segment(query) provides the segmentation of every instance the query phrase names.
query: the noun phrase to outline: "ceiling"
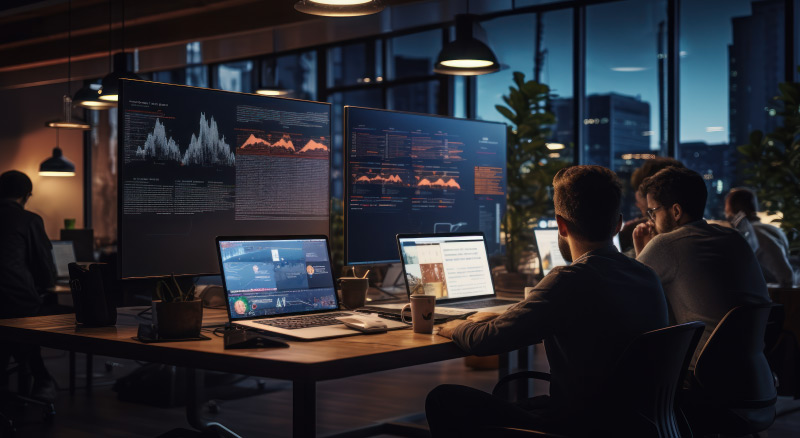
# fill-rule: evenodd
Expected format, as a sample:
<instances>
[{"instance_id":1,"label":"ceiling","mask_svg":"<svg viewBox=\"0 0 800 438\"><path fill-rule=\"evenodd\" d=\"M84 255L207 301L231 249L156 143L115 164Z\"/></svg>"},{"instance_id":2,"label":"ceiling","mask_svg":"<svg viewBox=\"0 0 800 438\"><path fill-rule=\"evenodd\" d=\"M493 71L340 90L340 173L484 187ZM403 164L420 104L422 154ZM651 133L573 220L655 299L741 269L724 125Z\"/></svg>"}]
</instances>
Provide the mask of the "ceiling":
<instances>
[{"instance_id":1,"label":"ceiling","mask_svg":"<svg viewBox=\"0 0 800 438\"><path fill-rule=\"evenodd\" d=\"M90 60L107 62L109 51L136 48L140 51L200 40L245 34L249 32L289 25L320 18L298 12L293 7L296 0L89 0L72 0L71 44L67 45L69 0L45 0L39 1L5 0L0 3L0 88L12 88L25 85L25 71L40 71L66 63L70 47L73 63ZM387 7L421 0L382 0ZM112 29L109 39L109 16ZM123 4L125 21L123 32ZM38 84L31 81L27 86Z\"/></svg>"}]
</instances>

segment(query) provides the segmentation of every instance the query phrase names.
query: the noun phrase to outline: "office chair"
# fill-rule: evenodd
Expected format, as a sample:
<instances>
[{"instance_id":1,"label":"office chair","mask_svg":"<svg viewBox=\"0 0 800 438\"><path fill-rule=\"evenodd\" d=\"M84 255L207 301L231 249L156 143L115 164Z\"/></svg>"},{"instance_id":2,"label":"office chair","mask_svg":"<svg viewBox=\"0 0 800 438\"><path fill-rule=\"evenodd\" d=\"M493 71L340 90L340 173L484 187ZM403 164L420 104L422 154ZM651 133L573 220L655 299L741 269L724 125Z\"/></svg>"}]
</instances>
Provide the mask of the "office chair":
<instances>
[{"instance_id":1,"label":"office chair","mask_svg":"<svg viewBox=\"0 0 800 438\"><path fill-rule=\"evenodd\" d=\"M25 411L28 406L38 406L41 410L41 419L46 424L51 424L55 416L55 408L53 403L38 400L31 398L26 395L27 389L30 385L31 378L24 363L16 363L12 362L9 367L0 372L0 378L7 381L10 376L16 373L18 378L17 393L6 390L0 393L0 437L11 437L15 435L16 431L16 425L21 423L18 418L24 417Z\"/></svg>"},{"instance_id":2,"label":"office chair","mask_svg":"<svg viewBox=\"0 0 800 438\"><path fill-rule=\"evenodd\" d=\"M567 432L563 434L546 433L537 431L507 428L492 431L492 436L504 437L531 436L563 437L568 436L594 436L674 438L684 436L681 431L682 416L676 408L676 398L694 351L704 330L704 324L700 322L690 322L644 333L635 338L625 350L605 382L601 397L597 402L597 412L589 419L575 419L575 423L592 423L584 430ZM492 392L494 396L505 384L520 378L532 378L549 380L550 374L531 371L526 371L507 376L499 381Z\"/></svg>"},{"instance_id":3,"label":"office chair","mask_svg":"<svg viewBox=\"0 0 800 438\"><path fill-rule=\"evenodd\" d=\"M689 380L689 388L681 393L681 405L689 420L692 431L701 434L721 434L739 436L756 434L771 426L776 415L777 392L773 375L764 353L766 327L772 304L739 306L729 311L719 323L698 356L695 369Z\"/></svg>"}]
</instances>

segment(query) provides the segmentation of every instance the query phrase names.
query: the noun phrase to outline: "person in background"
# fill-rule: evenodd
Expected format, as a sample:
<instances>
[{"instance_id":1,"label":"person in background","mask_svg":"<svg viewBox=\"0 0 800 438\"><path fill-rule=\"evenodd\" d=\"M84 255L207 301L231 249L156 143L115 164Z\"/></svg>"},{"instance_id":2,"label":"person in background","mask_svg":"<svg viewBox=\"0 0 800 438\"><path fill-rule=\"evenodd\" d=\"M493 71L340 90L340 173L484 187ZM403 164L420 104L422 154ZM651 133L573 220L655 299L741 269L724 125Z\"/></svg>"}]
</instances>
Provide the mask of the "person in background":
<instances>
[{"instance_id":1,"label":"person in background","mask_svg":"<svg viewBox=\"0 0 800 438\"><path fill-rule=\"evenodd\" d=\"M733 308L747 303L758 304L771 302L755 255L743 237L735 229L708 224L703 218L707 195L705 183L699 174L686 168L666 167L643 181L641 190L646 195L648 222L638 225L633 234L637 260L651 267L660 277L670 309L672 322L680 324L691 321L702 321L706 326L698 347L699 352L721 319ZM697 351L691 363L692 368L697 359Z\"/></svg>"},{"instance_id":2,"label":"person in background","mask_svg":"<svg viewBox=\"0 0 800 438\"><path fill-rule=\"evenodd\" d=\"M635 255L632 235L634 230L638 225L647 221L646 211L647 207L645 196L639 191L642 181L646 178L651 176L662 169L671 166L681 168L685 166L679 161L673 158L667 157L658 157L644 161L643 165L632 173L630 180L631 185L635 198L635 203L641 212L641 217L627 220L619 234L619 239L621 251L632 256Z\"/></svg>"},{"instance_id":3,"label":"person in background","mask_svg":"<svg viewBox=\"0 0 800 438\"><path fill-rule=\"evenodd\" d=\"M39 215L25 210L24 206L32 195L32 183L28 176L19 171L11 170L0 175L0 279L0 299L3 303L0 307L0 318L13 318L34 316L39 314L43 303L42 294L46 289L54 285L56 273L52 255L52 246L46 234L42 219ZM33 379L31 397L48 402L54 401L56 396L56 385L44 365L39 346L26 344L2 343L0 347L0 367L5 369L12 354L21 365L26 365Z\"/></svg>"},{"instance_id":4,"label":"person in background","mask_svg":"<svg viewBox=\"0 0 800 438\"><path fill-rule=\"evenodd\" d=\"M747 188L741 187L731 189L725 199L725 211L726 217L733 226L741 231L740 227L750 225L746 233L752 231L756 239L754 250L765 279L767 283L775 283L783 287L791 287L793 283L793 271L789 259L789 242L783 231L773 225L762 223L757 215L758 207L758 201L755 193Z\"/></svg>"},{"instance_id":5,"label":"person in background","mask_svg":"<svg viewBox=\"0 0 800 438\"><path fill-rule=\"evenodd\" d=\"M517 349L543 340L551 370L550 394L513 404L473 388L456 385L440 385L429 394L426 401L426 413L433 437L457 437L492 436L486 429L495 426L533 428L544 431L581 430L576 418L595 418L598 406L605 401L601 386L627 345L639 334L667 326L667 309L664 294L657 276L650 268L622 254L613 246L612 239L621 227L621 187L614 172L599 166L575 166L560 170L553 179L554 199L560 252L571 265L554 268L534 289L526 299L501 314L478 313L465 320L452 321L441 326L438 335L450 338L463 350L473 355L490 355Z\"/></svg>"}]
</instances>

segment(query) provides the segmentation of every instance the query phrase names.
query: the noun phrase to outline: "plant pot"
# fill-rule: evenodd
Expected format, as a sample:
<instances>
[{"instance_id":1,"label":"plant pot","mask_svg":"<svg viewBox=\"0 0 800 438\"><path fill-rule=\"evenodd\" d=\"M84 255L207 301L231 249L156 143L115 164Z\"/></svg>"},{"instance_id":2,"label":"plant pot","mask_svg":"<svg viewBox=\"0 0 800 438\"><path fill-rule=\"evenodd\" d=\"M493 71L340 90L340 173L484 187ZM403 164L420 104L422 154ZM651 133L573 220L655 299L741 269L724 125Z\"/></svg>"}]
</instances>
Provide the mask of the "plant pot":
<instances>
[{"instance_id":1,"label":"plant pot","mask_svg":"<svg viewBox=\"0 0 800 438\"><path fill-rule=\"evenodd\" d=\"M202 319L203 313L202 300L198 300L177 302L164 302L160 300L153 300L153 319L159 339L173 339L194 338L199 337L202 325Z\"/></svg>"}]
</instances>

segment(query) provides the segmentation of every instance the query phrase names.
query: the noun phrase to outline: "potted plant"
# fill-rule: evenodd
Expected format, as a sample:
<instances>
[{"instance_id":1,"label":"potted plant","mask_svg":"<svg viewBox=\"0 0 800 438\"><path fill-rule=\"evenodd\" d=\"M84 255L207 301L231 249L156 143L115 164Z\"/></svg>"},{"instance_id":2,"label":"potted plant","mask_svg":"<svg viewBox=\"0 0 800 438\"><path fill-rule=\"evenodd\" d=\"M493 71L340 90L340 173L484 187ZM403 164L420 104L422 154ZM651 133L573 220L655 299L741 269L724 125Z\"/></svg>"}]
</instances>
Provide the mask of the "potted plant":
<instances>
[{"instance_id":1,"label":"potted plant","mask_svg":"<svg viewBox=\"0 0 800 438\"><path fill-rule=\"evenodd\" d=\"M182 288L173 274L169 280L159 280L156 286L156 294L159 299L153 301L153 319L159 339L178 339L199 337L202 325L202 317L203 313L202 300L196 299L194 285Z\"/></svg>"},{"instance_id":2,"label":"potted plant","mask_svg":"<svg viewBox=\"0 0 800 438\"><path fill-rule=\"evenodd\" d=\"M546 144L551 133L550 127L556 123L555 115L549 110L549 102L552 97L549 87L532 80L526 81L523 72L513 72L513 85L509 87L509 94L503 96L504 105L496 105L496 109L510 122L507 127L507 209L502 225L505 237L506 258L504 263L506 274L496 278L500 289L512 289L521 292L527 281L527 276L519 271L520 262L526 254L530 257L533 241L532 225L539 218L553 216L553 205L551 187L554 174L567 163L562 160L552 158L553 151L549 150Z\"/></svg>"},{"instance_id":3,"label":"potted plant","mask_svg":"<svg viewBox=\"0 0 800 438\"><path fill-rule=\"evenodd\" d=\"M774 98L779 102L777 114L782 118L783 124L770 133L765 135L759 130L750 133L749 144L741 145L737 149L741 156L742 171L745 176L745 183L755 188L763 208L770 214L780 213L780 226L786 234L790 242L791 253L795 254L800 251L800 197L798 193L800 182L800 83L788 82L779 84L780 95Z\"/></svg>"}]
</instances>

